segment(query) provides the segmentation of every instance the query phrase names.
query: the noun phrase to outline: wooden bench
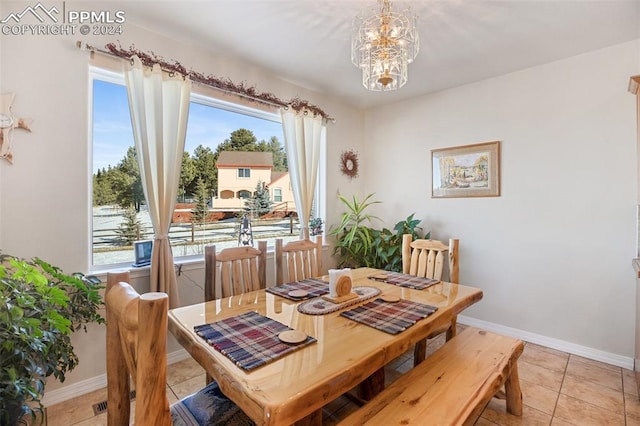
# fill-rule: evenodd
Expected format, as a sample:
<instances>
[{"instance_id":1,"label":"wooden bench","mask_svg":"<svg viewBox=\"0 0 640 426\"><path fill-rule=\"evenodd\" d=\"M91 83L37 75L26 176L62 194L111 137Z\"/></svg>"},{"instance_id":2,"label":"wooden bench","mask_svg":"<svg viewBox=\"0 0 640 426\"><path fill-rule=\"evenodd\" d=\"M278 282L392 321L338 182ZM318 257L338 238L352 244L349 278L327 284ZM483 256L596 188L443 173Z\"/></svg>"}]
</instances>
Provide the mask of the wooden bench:
<instances>
[{"instance_id":1,"label":"wooden bench","mask_svg":"<svg viewBox=\"0 0 640 426\"><path fill-rule=\"evenodd\" d=\"M522 398L517 369L517 361L524 348L522 341L488 332L476 328L468 327L417 366L391 384L375 397L339 423L341 425L361 425L367 423L374 425L473 425L490 399L505 385L507 412L522 416Z\"/></svg>"}]
</instances>

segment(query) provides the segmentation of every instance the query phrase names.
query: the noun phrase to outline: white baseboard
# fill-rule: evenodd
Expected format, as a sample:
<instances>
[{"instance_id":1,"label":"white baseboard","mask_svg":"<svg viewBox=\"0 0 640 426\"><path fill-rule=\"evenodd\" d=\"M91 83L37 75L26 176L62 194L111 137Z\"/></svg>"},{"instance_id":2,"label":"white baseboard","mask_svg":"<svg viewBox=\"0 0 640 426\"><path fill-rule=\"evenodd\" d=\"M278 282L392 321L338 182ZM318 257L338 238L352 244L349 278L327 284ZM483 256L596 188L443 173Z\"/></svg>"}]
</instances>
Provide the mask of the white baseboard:
<instances>
[{"instance_id":1,"label":"white baseboard","mask_svg":"<svg viewBox=\"0 0 640 426\"><path fill-rule=\"evenodd\" d=\"M512 337L579 356L632 370L634 366L633 358L610 353L557 339L485 321L458 315L458 322L462 324L480 328ZM106 374L102 374L93 378L84 380L46 393L42 403L46 406L50 406L76 397L102 388L107 387ZM190 356L186 350L181 349L167 355L167 363L172 364L188 358Z\"/></svg>"},{"instance_id":2,"label":"white baseboard","mask_svg":"<svg viewBox=\"0 0 640 426\"><path fill-rule=\"evenodd\" d=\"M634 369L634 359L631 357L627 357L572 343L525 331L485 321L463 316L458 316L459 323L483 329L489 331L520 339L524 341L547 347L601 362L632 370Z\"/></svg>"},{"instance_id":3,"label":"white baseboard","mask_svg":"<svg viewBox=\"0 0 640 426\"><path fill-rule=\"evenodd\" d=\"M76 383L53 390L46 393L42 401L45 406L49 406L69 400L84 394L98 390L107 386L107 382L106 373L95 377L77 382ZM169 365L181 361L190 357L189 353L184 349L180 349L180 350L167 354L167 364Z\"/></svg>"}]
</instances>

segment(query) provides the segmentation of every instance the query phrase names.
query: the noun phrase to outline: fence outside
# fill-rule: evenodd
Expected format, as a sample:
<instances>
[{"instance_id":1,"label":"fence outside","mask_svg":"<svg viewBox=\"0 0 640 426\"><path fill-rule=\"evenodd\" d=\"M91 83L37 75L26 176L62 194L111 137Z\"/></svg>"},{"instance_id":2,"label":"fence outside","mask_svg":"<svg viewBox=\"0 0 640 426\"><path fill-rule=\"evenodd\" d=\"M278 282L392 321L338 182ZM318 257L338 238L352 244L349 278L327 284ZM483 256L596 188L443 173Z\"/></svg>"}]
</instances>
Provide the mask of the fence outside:
<instances>
[{"instance_id":1,"label":"fence outside","mask_svg":"<svg viewBox=\"0 0 640 426\"><path fill-rule=\"evenodd\" d=\"M172 223L169 232L169 239L175 256L186 256L203 253L204 244L216 244L222 246L236 246L240 229L240 218L216 222L200 224L194 223ZM93 265L105 265L130 261L134 258L132 246L121 245L118 233L119 228L112 219L110 227L96 226L95 217L92 241ZM253 240L264 239L297 237L300 232L300 226L297 217L292 216L284 218L255 219L251 221ZM137 240L153 239L153 230L148 220L143 220L140 233ZM111 215L116 218L121 215Z\"/></svg>"}]
</instances>

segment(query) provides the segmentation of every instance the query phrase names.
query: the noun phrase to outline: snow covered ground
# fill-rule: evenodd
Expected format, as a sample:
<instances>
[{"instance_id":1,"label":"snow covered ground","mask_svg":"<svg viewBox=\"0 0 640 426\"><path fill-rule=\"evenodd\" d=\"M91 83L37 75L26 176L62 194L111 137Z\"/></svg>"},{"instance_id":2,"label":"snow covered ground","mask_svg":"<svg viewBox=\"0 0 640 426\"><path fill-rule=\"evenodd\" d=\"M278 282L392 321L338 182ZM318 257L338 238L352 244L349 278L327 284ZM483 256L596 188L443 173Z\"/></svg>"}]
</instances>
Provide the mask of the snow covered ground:
<instances>
[{"instance_id":1,"label":"snow covered ground","mask_svg":"<svg viewBox=\"0 0 640 426\"><path fill-rule=\"evenodd\" d=\"M115 231L123 221L123 210L115 207L107 206L93 207L93 265L98 266L129 262L134 263L134 256L132 246L120 249L115 238ZM191 224L175 224L171 226L169 234L174 257L190 256L204 253L204 244L216 244L217 251L226 247L238 247L238 224L236 219L217 222L215 229L201 230L197 227L193 236L196 242L192 242L192 229ZM273 246L272 240L276 238L282 238L286 241L298 239L299 226L295 220L293 234L291 232L289 218L283 220L271 221L267 224L252 227L254 240L261 239L271 240L269 245ZM148 212L144 208L137 215L144 228L149 230L144 239L152 239L151 222Z\"/></svg>"}]
</instances>

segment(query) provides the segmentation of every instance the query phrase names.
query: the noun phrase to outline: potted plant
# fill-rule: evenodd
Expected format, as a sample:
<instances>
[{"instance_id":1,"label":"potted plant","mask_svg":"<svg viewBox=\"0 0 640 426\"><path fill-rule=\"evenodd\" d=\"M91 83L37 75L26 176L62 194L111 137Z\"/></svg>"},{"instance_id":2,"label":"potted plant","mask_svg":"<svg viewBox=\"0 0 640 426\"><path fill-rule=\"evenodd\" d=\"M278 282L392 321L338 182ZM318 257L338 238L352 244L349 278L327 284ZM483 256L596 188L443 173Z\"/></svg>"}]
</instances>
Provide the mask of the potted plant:
<instances>
[{"instance_id":1,"label":"potted plant","mask_svg":"<svg viewBox=\"0 0 640 426\"><path fill-rule=\"evenodd\" d=\"M368 225L374 220L379 220L379 218L368 213L366 211L370 206L382 202L371 200L374 195L373 192L360 201L355 194L351 200L338 193L339 198L345 206L347 211L342 214L340 223L331 229L328 235L332 236L336 238L333 255L339 256L338 267L350 267L354 268L362 266L368 266L366 260L372 249L373 239L372 230Z\"/></svg>"},{"instance_id":2,"label":"potted plant","mask_svg":"<svg viewBox=\"0 0 640 426\"><path fill-rule=\"evenodd\" d=\"M430 232L423 236L421 234L422 228L418 226L420 220L414 218L415 212L404 220L397 222L392 230L385 228L381 230L372 230L371 233L373 238L372 249L370 253L370 259L366 265L379 269L384 269L389 271L402 272L402 240L404 234L411 234L414 240L424 238L430 238Z\"/></svg>"},{"instance_id":3,"label":"potted plant","mask_svg":"<svg viewBox=\"0 0 640 426\"><path fill-rule=\"evenodd\" d=\"M99 280L79 274L66 275L61 270L38 258L27 260L0 253L0 424L14 426L25 413L35 419L36 413L41 412L43 407L41 403L46 379L52 375L63 383L66 374L78 365L78 359L71 341L72 332L81 329L86 330L86 323L105 322L98 312L102 302Z\"/></svg>"},{"instance_id":4,"label":"potted plant","mask_svg":"<svg viewBox=\"0 0 640 426\"><path fill-rule=\"evenodd\" d=\"M314 217L316 218L312 218L309 222L310 235L312 236L321 235L323 232L323 220L318 217Z\"/></svg>"},{"instance_id":5,"label":"potted plant","mask_svg":"<svg viewBox=\"0 0 640 426\"><path fill-rule=\"evenodd\" d=\"M424 238L429 238L429 233L423 237L420 233L419 220L414 218L414 214L409 215L405 220L397 222L392 231L386 228L378 229L368 226L375 220L380 220L377 216L370 215L366 211L371 205L382 203L378 201L372 201L373 193L368 195L361 201L354 195L352 201L339 194L338 197L348 210L342 214L340 224L332 228L329 235L336 237L336 243L334 247L333 255L338 256L338 267L369 267L400 272L402 271L402 252L401 247L403 234L412 234L413 239Z\"/></svg>"}]
</instances>

